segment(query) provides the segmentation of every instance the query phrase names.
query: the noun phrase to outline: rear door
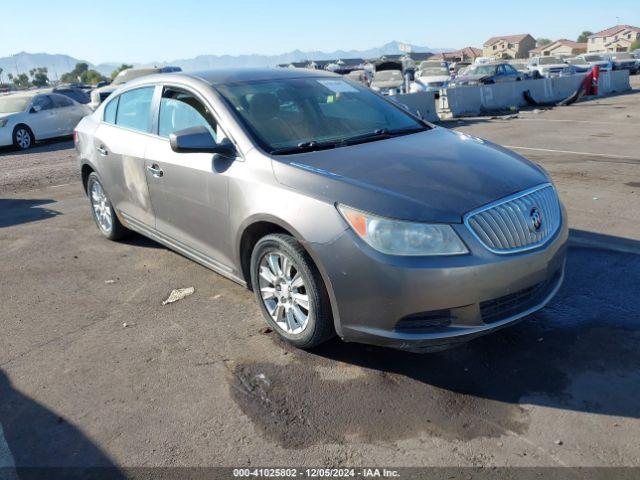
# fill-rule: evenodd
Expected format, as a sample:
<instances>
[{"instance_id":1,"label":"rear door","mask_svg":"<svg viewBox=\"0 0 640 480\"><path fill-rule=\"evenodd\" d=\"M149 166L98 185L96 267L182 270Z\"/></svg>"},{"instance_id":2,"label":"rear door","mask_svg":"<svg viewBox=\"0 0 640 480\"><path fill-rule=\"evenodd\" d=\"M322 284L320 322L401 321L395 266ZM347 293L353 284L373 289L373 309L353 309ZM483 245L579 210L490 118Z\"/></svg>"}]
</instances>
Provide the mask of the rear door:
<instances>
[{"instance_id":1,"label":"rear door","mask_svg":"<svg viewBox=\"0 0 640 480\"><path fill-rule=\"evenodd\" d=\"M42 139L54 137L59 135L60 127L53 101L49 95L38 95L34 98L28 118L28 124L34 133L36 139Z\"/></svg>"},{"instance_id":2,"label":"rear door","mask_svg":"<svg viewBox=\"0 0 640 480\"><path fill-rule=\"evenodd\" d=\"M76 104L69 98L63 95L57 94L51 94L50 96L54 104L54 108L58 121L59 130L58 131L58 135L71 135L74 127L75 127L82 117L78 109L75 108Z\"/></svg>"},{"instance_id":3,"label":"rear door","mask_svg":"<svg viewBox=\"0 0 640 480\"><path fill-rule=\"evenodd\" d=\"M202 256L223 268L232 261L223 254L231 250L228 245L228 179L224 173L230 161L209 153L176 153L170 147L169 134L186 128L201 125L208 129L216 141L220 141L223 133L206 102L198 94L182 87L166 86L158 93L156 131L157 135L149 139L146 155L146 175L158 231L170 239L180 247L190 249L195 255Z\"/></svg>"},{"instance_id":4,"label":"rear door","mask_svg":"<svg viewBox=\"0 0 640 480\"><path fill-rule=\"evenodd\" d=\"M104 186L115 208L134 226L142 229L155 227L155 220L149 196L145 173L144 157L150 135L152 121L151 106L155 86L145 86L126 91L111 99L105 107L102 120L94 135L94 147L96 152L98 172L102 178Z\"/></svg>"}]
</instances>

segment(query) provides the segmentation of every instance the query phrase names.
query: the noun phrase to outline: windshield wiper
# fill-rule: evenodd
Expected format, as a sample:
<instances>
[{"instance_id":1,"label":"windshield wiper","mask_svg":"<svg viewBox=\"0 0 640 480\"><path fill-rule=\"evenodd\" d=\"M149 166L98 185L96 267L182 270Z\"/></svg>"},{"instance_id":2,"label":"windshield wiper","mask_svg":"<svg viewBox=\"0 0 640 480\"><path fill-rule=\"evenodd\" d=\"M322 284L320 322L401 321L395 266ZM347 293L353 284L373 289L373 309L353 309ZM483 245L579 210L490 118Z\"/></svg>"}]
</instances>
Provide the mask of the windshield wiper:
<instances>
[{"instance_id":1,"label":"windshield wiper","mask_svg":"<svg viewBox=\"0 0 640 480\"><path fill-rule=\"evenodd\" d=\"M416 127L390 130L386 128L377 129L373 131L364 134L337 140L323 142L309 141L300 143L296 146L285 147L272 150L269 153L274 155L285 154L299 153L322 150L363 143L404 135L421 132L430 129L426 126Z\"/></svg>"}]
</instances>

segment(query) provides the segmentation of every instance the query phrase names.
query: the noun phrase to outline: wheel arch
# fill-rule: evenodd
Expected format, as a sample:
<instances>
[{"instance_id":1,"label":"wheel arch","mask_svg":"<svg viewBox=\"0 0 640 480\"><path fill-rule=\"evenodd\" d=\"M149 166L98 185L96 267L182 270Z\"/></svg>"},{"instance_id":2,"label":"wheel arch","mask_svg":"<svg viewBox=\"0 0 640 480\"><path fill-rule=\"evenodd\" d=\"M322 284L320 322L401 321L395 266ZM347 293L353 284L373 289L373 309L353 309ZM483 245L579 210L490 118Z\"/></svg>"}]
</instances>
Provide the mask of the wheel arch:
<instances>
[{"instance_id":1,"label":"wheel arch","mask_svg":"<svg viewBox=\"0 0 640 480\"><path fill-rule=\"evenodd\" d=\"M238 230L243 233L238 234L236 245L236 250L242 277L245 281L248 289L253 290L251 282L250 265L252 251L258 241L265 236L274 233L282 233L290 235L298 241L309 255L317 268L324 283L325 288L329 297L335 332L342 338L342 332L339 312L331 280L313 248L312 244L304 239L299 232L288 223L277 217L266 214L254 216L246 220Z\"/></svg>"}]
</instances>

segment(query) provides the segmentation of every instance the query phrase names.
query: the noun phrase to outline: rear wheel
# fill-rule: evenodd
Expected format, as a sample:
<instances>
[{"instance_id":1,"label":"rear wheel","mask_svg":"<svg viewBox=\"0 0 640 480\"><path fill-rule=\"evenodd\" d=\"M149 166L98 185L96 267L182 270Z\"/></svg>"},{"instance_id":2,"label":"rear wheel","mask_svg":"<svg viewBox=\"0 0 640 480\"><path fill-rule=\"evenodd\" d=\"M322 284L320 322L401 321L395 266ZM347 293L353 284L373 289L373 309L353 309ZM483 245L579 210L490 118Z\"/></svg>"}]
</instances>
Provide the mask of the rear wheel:
<instances>
[{"instance_id":1,"label":"rear wheel","mask_svg":"<svg viewBox=\"0 0 640 480\"><path fill-rule=\"evenodd\" d=\"M129 232L120 222L116 215L112 205L96 173L92 172L89 176L87 182L87 190L89 197L93 217L101 233L107 238L113 240L117 240L124 237Z\"/></svg>"},{"instance_id":2,"label":"rear wheel","mask_svg":"<svg viewBox=\"0 0 640 480\"><path fill-rule=\"evenodd\" d=\"M15 148L22 150L26 150L32 146L34 142L34 137L32 131L25 125L19 125L14 129L13 136L13 141Z\"/></svg>"},{"instance_id":3,"label":"rear wheel","mask_svg":"<svg viewBox=\"0 0 640 480\"><path fill-rule=\"evenodd\" d=\"M319 272L308 253L304 249L293 237L283 234L273 234L262 238L256 245L251 256L251 279L253 288L260 307L267 322L282 338L296 347L306 349L319 345L333 336L333 321L327 292Z\"/></svg>"}]
</instances>

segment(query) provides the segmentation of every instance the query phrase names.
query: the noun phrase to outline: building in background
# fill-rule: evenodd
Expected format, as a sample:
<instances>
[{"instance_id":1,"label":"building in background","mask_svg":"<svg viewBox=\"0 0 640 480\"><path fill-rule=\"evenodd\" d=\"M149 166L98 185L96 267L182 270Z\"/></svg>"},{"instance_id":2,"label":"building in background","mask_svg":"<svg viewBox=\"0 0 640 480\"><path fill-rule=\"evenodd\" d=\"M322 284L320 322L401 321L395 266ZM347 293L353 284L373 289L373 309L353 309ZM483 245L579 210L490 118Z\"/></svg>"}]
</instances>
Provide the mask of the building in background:
<instances>
[{"instance_id":1,"label":"building in background","mask_svg":"<svg viewBox=\"0 0 640 480\"><path fill-rule=\"evenodd\" d=\"M483 46L483 56L488 57L493 57L497 59L520 59L529 57L529 52L536 47L536 40L529 34L520 34L518 35L496 36L492 37L485 42Z\"/></svg>"},{"instance_id":2,"label":"building in background","mask_svg":"<svg viewBox=\"0 0 640 480\"><path fill-rule=\"evenodd\" d=\"M483 56L483 50L478 48L472 47L466 47L459 50L454 51L435 54L432 58L433 59L441 60L451 62L465 62L474 63L477 58Z\"/></svg>"},{"instance_id":3,"label":"building in background","mask_svg":"<svg viewBox=\"0 0 640 480\"><path fill-rule=\"evenodd\" d=\"M560 39L546 45L534 48L529 53L529 57L543 56L572 57L587 52L587 43L582 43L576 42L566 39Z\"/></svg>"},{"instance_id":4,"label":"building in background","mask_svg":"<svg viewBox=\"0 0 640 480\"><path fill-rule=\"evenodd\" d=\"M628 51L633 42L640 39L640 28L628 25L616 25L616 26L597 32L590 36L588 40L587 53L623 52Z\"/></svg>"}]
</instances>

